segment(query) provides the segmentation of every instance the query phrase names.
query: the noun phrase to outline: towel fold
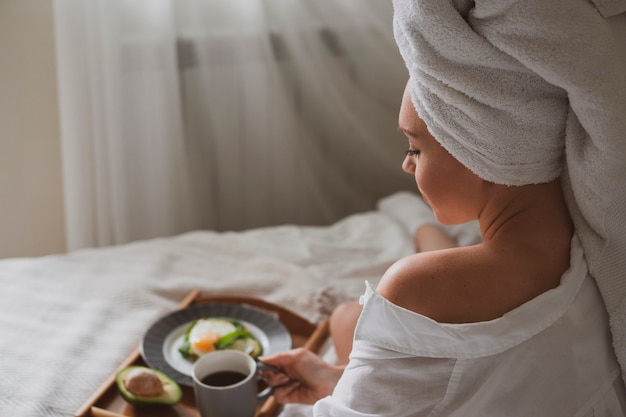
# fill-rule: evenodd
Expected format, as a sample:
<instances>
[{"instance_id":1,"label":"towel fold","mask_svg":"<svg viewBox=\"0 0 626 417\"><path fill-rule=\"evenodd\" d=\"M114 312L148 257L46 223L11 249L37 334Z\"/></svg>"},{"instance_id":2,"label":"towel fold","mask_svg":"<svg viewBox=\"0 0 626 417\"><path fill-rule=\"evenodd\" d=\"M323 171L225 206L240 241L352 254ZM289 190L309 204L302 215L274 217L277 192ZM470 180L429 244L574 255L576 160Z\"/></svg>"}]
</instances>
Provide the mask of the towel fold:
<instances>
[{"instance_id":1,"label":"towel fold","mask_svg":"<svg viewBox=\"0 0 626 417\"><path fill-rule=\"evenodd\" d=\"M503 0L495 2L480 0L394 0L394 34L410 75L409 88L415 107L435 138L458 160L485 180L500 184L519 185L548 182L562 174L566 198L585 252L590 271L598 284L610 316L615 340L626 340L626 308L617 308L626 301L626 15L626 0ZM613 345L626 375L626 343Z\"/></svg>"},{"instance_id":2,"label":"towel fold","mask_svg":"<svg viewBox=\"0 0 626 417\"><path fill-rule=\"evenodd\" d=\"M592 0L592 1L598 9L602 15L602 16L606 18L615 16L620 14L626 12L626 1L622 0Z\"/></svg>"}]
</instances>

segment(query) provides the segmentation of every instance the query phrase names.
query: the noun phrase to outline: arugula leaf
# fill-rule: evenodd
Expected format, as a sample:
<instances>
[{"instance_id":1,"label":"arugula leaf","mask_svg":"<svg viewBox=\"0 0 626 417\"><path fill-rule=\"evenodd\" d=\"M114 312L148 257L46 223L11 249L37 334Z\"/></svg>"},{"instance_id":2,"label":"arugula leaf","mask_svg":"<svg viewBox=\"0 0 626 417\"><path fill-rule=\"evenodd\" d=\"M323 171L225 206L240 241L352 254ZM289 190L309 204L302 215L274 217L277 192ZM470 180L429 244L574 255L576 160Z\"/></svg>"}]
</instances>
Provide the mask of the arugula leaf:
<instances>
[{"instance_id":1,"label":"arugula leaf","mask_svg":"<svg viewBox=\"0 0 626 417\"><path fill-rule=\"evenodd\" d=\"M244 338L253 338L252 334L248 331L244 329L238 329L221 337L215 344L216 348L221 350L227 348L233 344L236 340Z\"/></svg>"},{"instance_id":2,"label":"arugula leaf","mask_svg":"<svg viewBox=\"0 0 626 417\"><path fill-rule=\"evenodd\" d=\"M245 330L245 328L243 324L239 321L235 319L229 319L230 323L234 325L236 329L241 330Z\"/></svg>"},{"instance_id":3,"label":"arugula leaf","mask_svg":"<svg viewBox=\"0 0 626 417\"><path fill-rule=\"evenodd\" d=\"M191 356L191 345L189 341L190 340L184 340L180 347L178 349L182 356L187 359Z\"/></svg>"},{"instance_id":4,"label":"arugula leaf","mask_svg":"<svg viewBox=\"0 0 626 417\"><path fill-rule=\"evenodd\" d=\"M179 348L178 349L178 350L185 359L189 358L193 356L195 356L192 351L191 348L191 344L189 340L190 333L192 329L195 325L197 321L198 320L194 320L188 327L185 332L183 342Z\"/></svg>"}]
</instances>

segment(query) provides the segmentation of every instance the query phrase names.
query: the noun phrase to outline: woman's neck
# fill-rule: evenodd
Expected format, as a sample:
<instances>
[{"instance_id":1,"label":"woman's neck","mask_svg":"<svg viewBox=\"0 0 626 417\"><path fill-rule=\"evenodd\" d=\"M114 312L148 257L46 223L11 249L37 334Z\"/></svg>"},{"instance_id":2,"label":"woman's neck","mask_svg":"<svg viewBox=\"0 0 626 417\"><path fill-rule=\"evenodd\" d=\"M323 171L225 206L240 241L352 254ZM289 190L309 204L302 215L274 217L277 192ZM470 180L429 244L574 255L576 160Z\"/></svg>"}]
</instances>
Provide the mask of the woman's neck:
<instances>
[{"instance_id":1,"label":"woman's neck","mask_svg":"<svg viewBox=\"0 0 626 417\"><path fill-rule=\"evenodd\" d=\"M569 236L570 240L573 232L573 225L564 198L561 185L559 179L549 183L518 186L510 186L494 185L491 197L479 216L479 220L484 241L496 239L499 235L513 233L535 237L537 233L544 234L557 232Z\"/></svg>"}]
</instances>

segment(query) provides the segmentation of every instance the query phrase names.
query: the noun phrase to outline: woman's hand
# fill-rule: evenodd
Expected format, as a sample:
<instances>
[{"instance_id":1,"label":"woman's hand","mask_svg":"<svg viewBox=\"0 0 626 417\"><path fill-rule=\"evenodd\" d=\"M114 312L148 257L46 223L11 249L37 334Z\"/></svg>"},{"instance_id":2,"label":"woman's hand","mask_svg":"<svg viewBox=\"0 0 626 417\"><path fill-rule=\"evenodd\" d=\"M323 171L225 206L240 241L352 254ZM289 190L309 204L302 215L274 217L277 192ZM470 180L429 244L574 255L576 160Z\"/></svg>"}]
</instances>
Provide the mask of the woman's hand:
<instances>
[{"instance_id":1,"label":"woman's hand","mask_svg":"<svg viewBox=\"0 0 626 417\"><path fill-rule=\"evenodd\" d=\"M331 394L336 384L343 372L343 366L334 366L324 361L317 354L302 348L288 351L259 359L265 363L282 369L282 373L275 373L267 371L260 372L267 385L275 387L274 396L279 403L289 403L312 404L318 400Z\"/></svg>"}]
</instances>

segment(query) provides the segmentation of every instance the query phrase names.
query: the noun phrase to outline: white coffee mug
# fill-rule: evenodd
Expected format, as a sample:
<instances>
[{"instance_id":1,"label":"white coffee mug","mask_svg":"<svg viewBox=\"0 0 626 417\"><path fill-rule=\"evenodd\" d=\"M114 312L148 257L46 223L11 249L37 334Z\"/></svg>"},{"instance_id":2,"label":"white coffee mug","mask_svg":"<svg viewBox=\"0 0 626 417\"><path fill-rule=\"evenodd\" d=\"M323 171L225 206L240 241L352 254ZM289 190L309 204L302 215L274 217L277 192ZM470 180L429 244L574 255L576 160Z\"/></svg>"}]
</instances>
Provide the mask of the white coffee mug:
<instances>
[{"instance_id":1,"label":"white coffee mug","mask_svg":"<svg viewBox=\"0 0 626 417\"><path fill-rule=\"evenodd\" d=\"M212 352L198 359L194 365L192 374L193 384L197 407L202 417L253 417L259 403L271 394L270 387L259 394L258 389L258 381L257 366L255 360L247 354L232 349Z\"/></svg>"}]
</instances>

